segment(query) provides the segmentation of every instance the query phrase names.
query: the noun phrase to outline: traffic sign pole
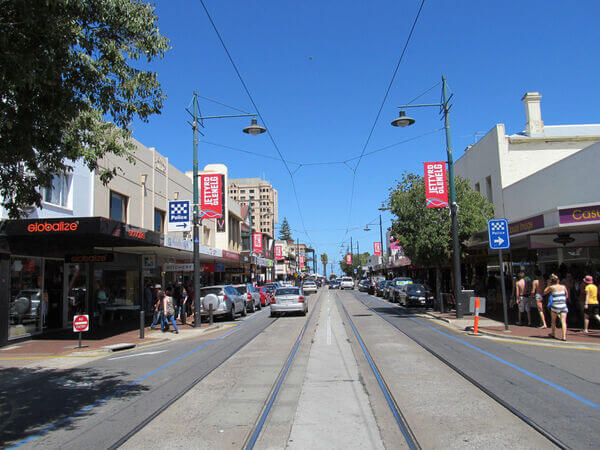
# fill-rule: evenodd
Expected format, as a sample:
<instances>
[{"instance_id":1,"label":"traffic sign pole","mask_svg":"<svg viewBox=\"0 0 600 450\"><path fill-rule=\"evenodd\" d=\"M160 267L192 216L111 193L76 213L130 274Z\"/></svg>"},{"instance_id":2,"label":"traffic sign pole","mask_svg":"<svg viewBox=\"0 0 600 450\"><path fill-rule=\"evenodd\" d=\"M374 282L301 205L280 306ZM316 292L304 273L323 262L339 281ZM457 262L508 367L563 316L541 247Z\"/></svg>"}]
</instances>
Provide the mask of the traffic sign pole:
<instances>
[{"instance_id":1,"label":"traffic sign pole","mask_svg":"<svg viewBox=\"0 0 600 450\"><path fill-rule=\"evenodd\" d=\"M78 334L78 348L82 348L82 333L81 330Z\"/></svg>"},{"instance_id":2,"label":"traffic sign pole","mask_svg":"<svg viewBox=\"0 0 600 450\"><path fill-rule=\"evenodd\" d=\"M499 250L499 261L501 277L500 282L501 280L501 287L503 307L504 322L505 328L505 332L509 331L508 321L507 306L505 279L504 268L503 263L502 250Z\"/></svg>"}]
</instances>

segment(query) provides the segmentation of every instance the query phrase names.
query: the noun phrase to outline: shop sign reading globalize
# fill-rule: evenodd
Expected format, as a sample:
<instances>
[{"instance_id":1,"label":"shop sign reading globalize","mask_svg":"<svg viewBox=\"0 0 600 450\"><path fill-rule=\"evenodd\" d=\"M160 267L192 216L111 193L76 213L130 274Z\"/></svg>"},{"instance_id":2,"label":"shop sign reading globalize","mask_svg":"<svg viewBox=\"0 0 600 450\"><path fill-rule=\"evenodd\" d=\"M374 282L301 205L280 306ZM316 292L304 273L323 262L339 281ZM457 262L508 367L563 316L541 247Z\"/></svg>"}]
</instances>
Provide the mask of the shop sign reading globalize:
<instances>
[{"instance_id":1,"label":"shop sign reading globalize","mask_svg":"<svg viewBox=\"0 0 600 450\"><path fill-rule=\"evenodd\" d=\"M425 184L426 206L427 208L448 207L448 198L446 174L446 162L425 162Z\"/></svg>"},{"instance_id":2,"label":"shop sign reading globalize","mask_svg":"<svg viewBox=\"0 0 600 450\"><path fill-rule=\"evenodd\" d=\"M253 233L253 252L258 254L262 254L263 252L263 245L262 234L260 233Z\"/></svg>"},{"instance_id":3,"label":"shop sign reading globalize","mask_svg":"<svg viewBox=\"0 0 600 450\"><path fill-rule=\"evenodd\" d=\"M200 217L208 219L217 219L223 217L223 209L222 194L223 190L222 181L222 175L218 174L200 174L201 192L201 208Z\"/></svg>"}]
</instances>

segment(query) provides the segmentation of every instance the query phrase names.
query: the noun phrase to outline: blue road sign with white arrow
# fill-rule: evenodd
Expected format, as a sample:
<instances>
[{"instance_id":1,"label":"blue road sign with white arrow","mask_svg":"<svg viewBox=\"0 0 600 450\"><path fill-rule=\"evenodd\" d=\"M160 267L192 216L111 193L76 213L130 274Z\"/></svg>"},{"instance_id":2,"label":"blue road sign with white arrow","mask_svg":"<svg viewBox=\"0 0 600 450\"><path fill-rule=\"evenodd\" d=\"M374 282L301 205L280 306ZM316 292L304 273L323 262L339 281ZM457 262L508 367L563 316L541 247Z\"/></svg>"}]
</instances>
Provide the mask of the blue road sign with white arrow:
<instances>
[{"instance_id":1,"label":"blue road sign with white arrow","mask_svg":"<svg viewBox=\"0 0 600 450\"><path fill-rule=\"evenodd\" d=\"M190 211L191 211L189 199L184 201L169 201L168 226L168 231L191 231L191 226Z\"/></svg>"},{"instance_id":2,"label":"blue road sign with white arrow","mask_svg":"<svg viewBox=\"0 0 600 450\"><path fill-rule=\"evenodd\" d=\"M497 250L510 249L510 243L509 228L507 219L489 219L488 222L488 236L490 249Z\"/></svg>"}]
</instances>

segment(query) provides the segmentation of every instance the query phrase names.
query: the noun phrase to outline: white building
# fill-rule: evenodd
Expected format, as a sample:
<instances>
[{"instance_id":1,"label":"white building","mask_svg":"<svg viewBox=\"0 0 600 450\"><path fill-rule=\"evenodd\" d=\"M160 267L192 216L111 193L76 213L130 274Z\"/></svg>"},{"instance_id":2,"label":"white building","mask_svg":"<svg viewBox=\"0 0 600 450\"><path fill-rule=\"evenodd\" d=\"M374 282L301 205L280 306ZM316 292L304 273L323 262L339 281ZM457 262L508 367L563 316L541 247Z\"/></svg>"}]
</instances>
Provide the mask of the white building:
<instances>
[{"instance_id":1,"label":"white building","mask_svg":"<svg viewBox=\"0 0 600 450\"><path fill-rule=\"evenodd\" d=\"M600 124L574 125L545 125L542 119L539 92L527 92L523 98L526 116L526 126L524 131L508 135L503 124L497 124L481 139L474 145L468 147L464 155L455 162L455 174L470 180L472 186L494 204L495 216L509 219L511 235L513 260L544 265L548 267L561 264L594 265L599 263L597 231L600 231L600 198L597 178L600 165Z\"/></svg>"}]
</instances>

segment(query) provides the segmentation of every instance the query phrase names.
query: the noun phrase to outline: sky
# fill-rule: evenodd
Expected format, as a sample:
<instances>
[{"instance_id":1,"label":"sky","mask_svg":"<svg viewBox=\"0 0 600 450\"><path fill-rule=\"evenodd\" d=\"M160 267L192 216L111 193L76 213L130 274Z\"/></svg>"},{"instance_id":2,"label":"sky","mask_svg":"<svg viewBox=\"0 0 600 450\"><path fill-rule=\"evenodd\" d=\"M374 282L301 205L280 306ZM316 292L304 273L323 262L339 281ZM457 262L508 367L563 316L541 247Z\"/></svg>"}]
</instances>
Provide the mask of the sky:
<instances>
[{"instance_id":1,"label":"sky","mask_svg":"<svg viewBox=\"0 0 600 450\"><path fill-rule=\"evenodd\" d=\"M419 108L408 111L417 123L405 129L389 125L399 112L397 108L433 86L445 75L453 95L450 120L455 160L497 123L504 123L509 134L523 131L526 122L522 96L530 90L542 93L542 118L546 125L598 123L598 28L599 2L588 0L567 3L554 0L484 2L472 0L426 1L367 147L367 140L422 0L360 2L311 0L300 2L265 0L260 2L203 0L218 29L284 159L305 165L290 164L296 189L295 195L290 175L268 135L250 136L241 132L250 119L238 118L206 120L199 152L200 169L211 162L227 164L230 178L263 177L279 191L279 222L286 216L296 237L312 246L318 255L326 252L339 274L339 262L351 236L362 252L373 250L373 241L379 241L379 208L404 171L422 174L424 161L446 160L443 124L436 108ZM192 132L186 111L195 90L200 95L249 112L256 112L206 15L199 0L155 0L161 34L170 39L171 48L163 59L150 63L150 69L157 72L166 98L161 115L151 117L148 123L135 122L133 134L138 141L168 157L171 164L184 171L192 169ZM232 109L201 99L200 106L203 115L236 114ZM353 175L358 159L338 164L313 165L309 163L340 162L396 143L402 143L360 159L352 192ZM439 103L442 86L437 86L415 103ZM269 159L221 147L227 146L267 155ZM384 234L392 219L388 212L383 213ZM370 233L363 230L370 223Z\"/></svg>"}]
</instances>

